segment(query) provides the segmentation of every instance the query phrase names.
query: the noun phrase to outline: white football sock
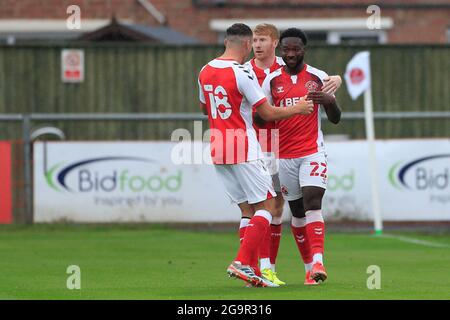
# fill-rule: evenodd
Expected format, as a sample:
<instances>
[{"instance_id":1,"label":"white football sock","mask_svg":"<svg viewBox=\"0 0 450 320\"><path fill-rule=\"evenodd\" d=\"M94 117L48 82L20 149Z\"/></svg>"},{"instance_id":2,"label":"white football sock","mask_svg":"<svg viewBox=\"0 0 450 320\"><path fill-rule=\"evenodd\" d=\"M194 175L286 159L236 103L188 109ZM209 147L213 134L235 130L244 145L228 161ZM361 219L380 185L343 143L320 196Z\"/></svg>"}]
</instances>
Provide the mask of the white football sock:
<instances>
[{"instance_id":1,"label":"white football sock","mask_svg":"<svg viewBox=\"0 0 450 320\"><path fill-rule=\"evenodd\" d=\"M262 258L264 259L260 259L260 268L261 270L266 269L271 269L271 267L270 258Z\"/></svg>"},{"instance_id":2,"label":"white football sock","mask_svg":"<svg viewBox=\"0 0 450 320\"><path fill-rule=\"evenodd\" d=\"M317 253L313 255L313 264L317 263L315 262L321 262L319 263L323 264L323 255L319 253Z\"/></svg>"},{"instance_id":3,"label":"white football sock","mask_svg":"<svg viewBox=\"0 0 450 320\"><path fill-rule=\"evenodd\" d=\"M249 223L250 219L251 218L243 217L242 216L240 223L240 228L247 227Z\"/></svg>"},{"instance_id":4,"label":"white football sock","mask_svg":"<svg viewBox=\"0 0 450 320\"><path fill-rule=\"evenodd\" d=\"M312 264L314 263L307 263L309 264L304 264L305 268L305 272L307 272L311 270L312 268Z\"/></svg>"},{"instance_id":5,"label":"white football sock","mask_svg":"<svg viewBox=\"0 0 450 320\"><path fill-rule=\"evenodd\" d=\"M273 225L280 225L282 222L282 217L273 217L272 222Z\"/></svg>"}]
</instances>

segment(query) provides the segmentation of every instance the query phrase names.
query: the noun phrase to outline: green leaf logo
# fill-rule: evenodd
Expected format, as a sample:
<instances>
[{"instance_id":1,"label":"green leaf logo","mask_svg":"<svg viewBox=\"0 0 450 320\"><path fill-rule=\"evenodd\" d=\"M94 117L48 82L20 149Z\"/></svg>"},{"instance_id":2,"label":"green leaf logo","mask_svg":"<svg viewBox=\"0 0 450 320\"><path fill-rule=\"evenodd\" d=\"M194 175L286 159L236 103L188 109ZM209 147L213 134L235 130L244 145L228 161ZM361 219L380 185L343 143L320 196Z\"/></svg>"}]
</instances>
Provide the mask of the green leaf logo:
<instances>
[{"instance_id":1,"label":"green leaf logo","mask_svg":"<svg viewBox=\"0 0 450 320\"><path fill-rule=\"evenodd\" d=\"M61 163L63 162L59 163L50 168L45 174L45 176L47 183L50 187L56 191L61 192L63 192L55 185L54 180L54 174L56 171L63 163Z\"/></svg>"},{"instance_id":2,"label":"green leaf logo","mask_svg":"<svg viewBox=\"0 0 450 320\"><path fill-rule=\"evenodd\" d=\"M401 189L402 189L398 184L395 177L396 171L399 166L401 163L401 161L399 161L390 168L388 176L389 178L390 183L396 188L400 190Z\"/></svg>"}]
</instances>

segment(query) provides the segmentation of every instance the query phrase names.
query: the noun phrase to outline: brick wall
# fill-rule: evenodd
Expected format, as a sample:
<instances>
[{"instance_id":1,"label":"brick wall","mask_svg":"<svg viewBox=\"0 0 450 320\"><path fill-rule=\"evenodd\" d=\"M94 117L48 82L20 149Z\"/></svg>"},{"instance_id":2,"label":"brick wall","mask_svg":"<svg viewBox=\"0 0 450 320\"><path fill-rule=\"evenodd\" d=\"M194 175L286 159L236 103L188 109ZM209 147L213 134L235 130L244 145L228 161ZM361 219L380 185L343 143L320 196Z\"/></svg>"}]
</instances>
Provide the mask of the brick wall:
<instances>
[{"instance_id":1,"label":"brick wall","mask_svg":"<svg viewBox=\"0 0 450 320\"><path fill-rule=\"evenodd\" d=\"M348 7L320 8L302 7L298 9L294 8L234 7L227 8L195 7L192 0L151 0L150 2L168 18L169 26L176 30L197 38L205 42L215 43L217 39L217 34L209 29L209 21L213 19L234 18L306 18L367 17L364 6L357 8ZM66 9L70 4L78 4L82 10L82 18L109 18L113 15L120 19L128 19L140 23L152 25L157 25L157 21L135 0L19 0L0 0L0 19L63 19L67 18ZM446 31L450 24L450 0L442 0L438 3L449 5L433 9L415 8L396 8L382 9L382 16L393 18L394 26L388 33L388 43L446 43ZM327 0L319 3L334 3L352 5L369 3L373 1L359 0L336 1ZM422 4L430 2L416 0L412 1L397 0L396 3L411 4ZM316 1L304 1L303 4L316 3ZM378 1L378 3L392 3L392 1ZM261 3L267 0L252 1Z\"/></svg>"}]
</instances>

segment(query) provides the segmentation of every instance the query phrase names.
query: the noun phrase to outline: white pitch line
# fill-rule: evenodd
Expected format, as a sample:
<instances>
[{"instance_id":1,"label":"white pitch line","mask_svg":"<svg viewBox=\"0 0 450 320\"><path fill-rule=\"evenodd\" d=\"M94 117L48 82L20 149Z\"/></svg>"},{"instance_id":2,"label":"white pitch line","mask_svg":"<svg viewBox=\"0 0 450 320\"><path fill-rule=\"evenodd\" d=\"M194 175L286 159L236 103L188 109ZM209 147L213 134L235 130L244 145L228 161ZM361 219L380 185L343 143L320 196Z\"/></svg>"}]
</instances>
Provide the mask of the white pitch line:
<instances>
[{"instance_id":1,"label":"white pitch line","mask_svg":"<svg viewBox=\"0 0 450 320\"><path fill-rule=\"evenodd\" d=\"M384 234L380 236L379 237L396 239L404 242L409 243L421 245L430 247L443 248L450 248L450 245L443 244L412 238L407 237L403 236L399 236L387 234Z\"/></svg>"}]
</instances>

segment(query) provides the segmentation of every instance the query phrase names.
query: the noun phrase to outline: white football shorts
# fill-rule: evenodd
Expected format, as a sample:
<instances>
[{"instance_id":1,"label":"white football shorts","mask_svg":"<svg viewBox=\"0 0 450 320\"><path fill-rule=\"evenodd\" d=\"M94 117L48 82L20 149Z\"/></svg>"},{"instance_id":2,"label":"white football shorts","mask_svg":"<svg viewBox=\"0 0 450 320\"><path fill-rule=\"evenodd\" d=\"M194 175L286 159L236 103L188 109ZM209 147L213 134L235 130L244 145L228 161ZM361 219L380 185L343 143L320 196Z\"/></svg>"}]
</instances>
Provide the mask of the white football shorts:
<instances>
[{"instance_id":1,"label":"white football shorts","mask_svg":"<svg viewBox=\"0 0 450 320\"><path fill-rule=\"evenodd\" d=\"M281 191L285 200L290 201L299 200L302 196L301 187L314 186L326 189L327 183L327 157L325 152L319 152L305 157L288 159L280 159L279 162L280 169L279 176L281 187Z\"/></svg>"},{"instance_id":2,"label":"white football shorts","mask_svg":"<svg viewBox=\"0 0 450 320\"><path fill-rule=\"evenodd\" d=\"M275 153L271 152L264 152L264 158L266 165L267 168L269 172L272 177L273 185L274 189L277 193L281 193L281 189L279 177L279 159L276 158Z\"/></svg>"},{"instance_id":3,"label":"white football shorts","mask_svg":"<svg viewBox=\"0 0 450 320\"><path fill-rule=\"evenodd\" d=\"M220 179L225 184L226 193L233 203L240 203L247 202L250 204L254 204L276 196L273 186L272 179L263 159L262 159L236 164L215 165L216 171Z\"/></svg>"}]
</instances>

